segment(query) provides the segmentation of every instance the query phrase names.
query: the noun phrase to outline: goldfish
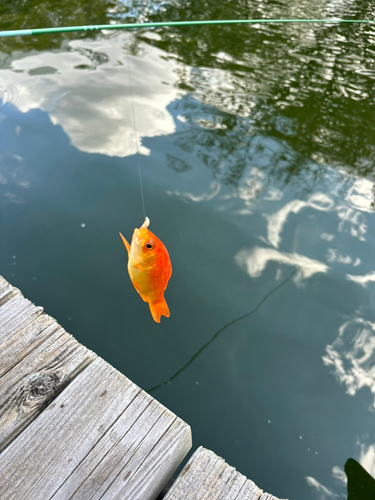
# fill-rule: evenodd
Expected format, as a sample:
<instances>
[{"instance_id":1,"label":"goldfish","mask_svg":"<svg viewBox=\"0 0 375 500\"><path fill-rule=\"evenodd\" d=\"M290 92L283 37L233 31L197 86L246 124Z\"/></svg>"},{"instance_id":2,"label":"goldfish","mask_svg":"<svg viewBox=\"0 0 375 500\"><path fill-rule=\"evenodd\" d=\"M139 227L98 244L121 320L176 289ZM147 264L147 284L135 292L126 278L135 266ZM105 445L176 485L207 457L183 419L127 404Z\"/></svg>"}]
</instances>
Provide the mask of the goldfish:
<instances>
[{"instance_id":1,"label":"goldfish","mask_svg":"<svg viewBox=\"0 0 375 500\"><path fill-rule=\"evenodd\" d=\"M139 229L135 229L132 237L131 246L120 232L119 234L128 252L128 270L131 281L134 287L144 301L148 303L153 318L155 322L160 323L161 316L170 317L170 312L164 297L164 292L172 273L172 268L170 258L167 250L163 243L148 229L150 221L147 216L144 222Z\"/></svg>"}]
</instances>

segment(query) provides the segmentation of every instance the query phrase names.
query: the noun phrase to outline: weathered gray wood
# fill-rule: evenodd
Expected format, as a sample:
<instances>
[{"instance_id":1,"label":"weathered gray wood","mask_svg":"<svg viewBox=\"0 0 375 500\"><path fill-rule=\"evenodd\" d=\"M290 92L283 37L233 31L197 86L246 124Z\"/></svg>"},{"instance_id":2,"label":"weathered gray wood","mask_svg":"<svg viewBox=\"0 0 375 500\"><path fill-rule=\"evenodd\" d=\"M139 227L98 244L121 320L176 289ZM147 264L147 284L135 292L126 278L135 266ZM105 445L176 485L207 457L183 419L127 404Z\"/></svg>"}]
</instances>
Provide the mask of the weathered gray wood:
<instances>
[{"instance_id":1,"label":"weathered gray wood","mask_svg":"<svg viewBox=\"0 0 375 500\"><path fill-rule=\"evenodd\" d=\"M10 285L10 284L4 277L0 276L0 294L4 295L3 294L3 291L6 289L13 289L12 285Z\"/></svg>"},{"instance_id":2,"label":"weathered gray wood","mask_svg":"<svg viewBox=\"0 0 375 500\"><path fill-rule=\"evenodd\" d=\"M0 297L2 297L2 293L8 292L6 296L7 300L0 302L0 382L1 385L1 377L19 363L43 342L62 327L51 317L42 313L42 309L35 306L22 296L19 290L11 286L5 279L0 276ZM11 300L16 296L16 300Z\"/></svg>"},{"instance_id":3,"label":"weathered gray wood","mask_svg":"<svg viewBox=\"0 0 375 500\"><path fill-rule=\"evenodd\" d=\"M246 479L246 481L243 486L235 500L260 500L259 494L262 492L255 484L254 482L248 479Z\"/></svg>"},{"instance_id":4,"label":"weathered gray wood","mask_svg":"<svg viewBox=\"0 0 375 500\"><path fill-rule=\"evenodd\" d=\"M202 499L213 498L220 498L217 491L220 487L222 478L224 474L226 466L225 462L217 457L212 468L209 473L205 478L199 490L199 494ZM217 479L220 478L220 481Z\"/></svg>"},{"instance_id":5,"label":"weathered gray wood","mask_svg":"<svg viewBox=\"0 0 375 500\"><path fill-rule=\"evenodd\" d=\"M65 389L0 455L0 499L6 500L26 498L30 500L56 498L90 498L99 491L97 498L113 499L118 493L122 499L154 499L190 447L190 428L183 422L101 359L97 358L70 383ZM152 414L142 420L142 415L148 410ZM135 496L139 490L143 492L141 496ZM163 467L157 468L162 459ZM91 496L83 496L87 490ZM75 477L76 482L69 477Z\"/></svg>"},{"instance_id":6,"label":"weathered gray wood","mask_svg":"<svg viewBox=\"0 0 375 500\"><path fill-rule=\"evenodd\" d=\"M231 472L231 476L226 485L222 496L228 500L237 500L240 492L247 480L247 478L241 474L237 472L234 468L231 467L232 471Z\"/></svg>"},{"instance_id":7,"label":"weathered gray wood","mask_svg":"<svg viewBox=\"0 0 375 500\"><path fill-rule=\"evenodd\" d=\"M15 332L3 335L0 341L0 385L1 383L1 377L19 363L43 342L61 328L59 324L52 318L45 314L43 314L25 327Z\"/></svg>"},{"instance_id":8,"label":"weathered gray wood","mask_svg":"<svg viewBox=\"0 0 375 500\"><path fill-rule=\"evenodd\" d=\"M0 294L3 289L8 287L11 286L7 280L5 280L5 278L0 275Z\"/></svg>"},{"instance_id":9,"label":"weathered gray wood","mask_svg":"<svg viewBox=\"0 0 375 500\"><path fill-rule=\"evenodd\" d=\"M268 493L263 493L259 500L277 500L279 499L274 496Z\"/></svg>"},{"instance_id":10,"label":"weathered gray wood","mask_svg":"<svg viewBox=\"0 0 375 500\"><path fill-rule=\"evenodd\" d=\"M99 496L107 489L116 477L116 466L120 471L125 464L120 461L127 451L130 457L139 444L139 440L145 436L142 432L137 440L137 432L149 419L155 409L150 397L134 385L129 387L125 394L126 401L128 405L118 419L111 428L76 468L52 498L56 500L65 500L74 494L76 498L91 498L95 494ZM94 470L96 477L100 477L100 485L92 474Z\"/></svg>"},{"instance_id":11,"label":"weathered gray wood","mask_svg":"<svg viewBox=\"0 0 375 500\"><path fill-rule=\"evenodd\" d=\"M232 467L226 464L224 460L211 451L200 447L195 452L186 465L165 497L165 500L275 500L279 500L261 491L254 483L238 472Z\"/></svg>"},{"instance_id":12,"label":"weathered gray wood","mask_svg":"<svg viewBox=\"0 0 375 500\"><path fill-rule=\"evenodd\" d=\"M25 327L43 313L43 308L36 306L26 299L21 295L17 294L0 306L0 342L4 336L9 336Z\"/></svg>"},{"instance_id":13,"label":"weathered gray wood","mask_svg":"<svg viewBox=\"0 0 375 500\"><path fill-rule=\"evenodd\" d=\"M97 356L80 344L60 327L60 328L17 364L0 378L0 451L6 447L33 419L37 417L51 400L83 369ZM55 323L49 326L56 330ZM4 357L2 352L0 358Z\"/></svg>"},{"instance_id":14,"label":"weathered gray wood","mask_svg":"<svg viewBox=\"0 0 375 500\"><path fill-rule=\"evenodd\" d=\"M235 468L230 466L225 466L225 467L222 473L221 480L216 487L216 495L220 498L224 498L227 500L233 500L237 499L238 494L246 481L246 477L241 474L237 472Z\"/></svg>"},{"instance_id":15,"label":"weathered gray wood","mask_svg":"<svg viewBox=\"0 0 375 500\"><path fill-rule=\"evenodd\" d=\"M147 500L154 499L166 484L191 447L191 435L190 426L177 418L156 443L153 438L154 448L147 454L147 460L141 460L141 454L138 456L136 461L128 466L128 471L124 475L118 476L117 480L108 492L111 498L112 493L117 492L113 497L114 500L122 500L125 498L131 500L137 500L141 498ZM146 451L143 446L143 453ZM149 435L154 436L154 432Z\"/></svg>"},{"instance_id":16,"label":"weathered gray wood","mask_svg":"<svg viewBox=\"0 0 375 500\"><path fill-rule=\"evenodd\" d=\"M17 294L20 294L19 290L13 287L1 276L0 277L0 306L12 297Z\"/></svg>"},{"instance_id":17,"label":"weathered gray wood","mask_svg":"<svg viewBox=\"0 0 375 500\"><path fill-rule=\"evenodd\" d=\"M191 446L191 437L190 428L147 394L141 390L111 429L74 471L57 493L53 496L53 500L63 500L67 498L96 500L102 498L112 498L141 499L155 498L182 460Z\"/></svg>"},{"instance_id":18,"label":"weathered gray wood","mask_svg":"<svg viewBox=\"0 0 375 500\"><path fill-rule=\"evenodd\" d=\"M43 409L73 377L93 359L94 355L78 343L69 335L64 332L54 319L42 313L43 309L35 306L23 297L21 293L0 276L0 296L3 300L0 304L0 451L10 443ZM46 344L40 345L60 329L56 338ZM38 348L37 352L32 352Z\"/></svg>"}]
</instances>

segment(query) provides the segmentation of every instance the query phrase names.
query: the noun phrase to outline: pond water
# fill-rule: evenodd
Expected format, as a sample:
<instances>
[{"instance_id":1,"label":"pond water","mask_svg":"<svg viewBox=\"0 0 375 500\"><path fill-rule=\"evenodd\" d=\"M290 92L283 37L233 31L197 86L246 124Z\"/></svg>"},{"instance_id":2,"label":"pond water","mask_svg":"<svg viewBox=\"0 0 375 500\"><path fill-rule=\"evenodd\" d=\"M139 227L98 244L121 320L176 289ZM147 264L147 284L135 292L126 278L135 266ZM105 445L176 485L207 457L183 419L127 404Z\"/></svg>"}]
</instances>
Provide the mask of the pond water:
<instances>
[{"instance_id":1,"label":"pond water","mask_svg":"<svg viewBox=\"0 0 375 500\"><path fill-rule=\"evenodd\" d=\"M375 476L375 218L374 214L375 106L375 27L368 25L265 25L165 28L128 32L79 33L0 39L0 273L35 303L42 306L70 332L191 425L195 449L200 444L214 451L264 489L281 498L323 500L346 498L344 463L352 456ZM371 3L356 1L182 1L77 0L60 2L34 1L0 3L1 30L139 21L248 18L372 18ZM173 274L165 294L172 315L158 326L131 284L127 272L127 254L117 232L128 238L143 221L137 160L142 174L146 211L153 231L165 243L172 259Z\"/></svg>"}]
</instances>

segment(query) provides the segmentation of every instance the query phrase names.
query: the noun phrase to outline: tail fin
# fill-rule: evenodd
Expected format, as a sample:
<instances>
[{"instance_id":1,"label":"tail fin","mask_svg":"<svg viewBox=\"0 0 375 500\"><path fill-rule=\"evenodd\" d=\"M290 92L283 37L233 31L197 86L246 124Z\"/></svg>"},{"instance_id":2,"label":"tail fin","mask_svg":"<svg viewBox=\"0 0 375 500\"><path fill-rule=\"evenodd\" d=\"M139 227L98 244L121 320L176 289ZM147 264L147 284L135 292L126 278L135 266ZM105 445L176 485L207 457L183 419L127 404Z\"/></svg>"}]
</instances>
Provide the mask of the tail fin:
<instances>
[{"instance_id":1,"label":"tail fin","mask_svg":"<svg viewBox=\"0 0 375 500\"><path fill-rule=\"evenodd\" d=\"M155 322L160 323L160 318L161 316L170 317L170 312L167 304L164 298L163 299L163 300L157 303L149 303L150 310L153 318Z\"/></svg>"}]
</instances>

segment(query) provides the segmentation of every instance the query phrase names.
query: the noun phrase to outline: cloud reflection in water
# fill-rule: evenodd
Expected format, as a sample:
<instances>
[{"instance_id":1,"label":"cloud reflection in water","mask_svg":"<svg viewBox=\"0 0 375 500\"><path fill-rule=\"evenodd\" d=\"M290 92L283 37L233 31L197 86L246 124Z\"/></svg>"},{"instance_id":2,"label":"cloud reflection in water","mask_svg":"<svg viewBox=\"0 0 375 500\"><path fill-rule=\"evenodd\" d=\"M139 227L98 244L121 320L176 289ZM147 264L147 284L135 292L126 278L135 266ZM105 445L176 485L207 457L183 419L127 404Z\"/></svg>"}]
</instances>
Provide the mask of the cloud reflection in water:
<instances>
[{"instance_id":1,"label":"cloud reflection in water","mask_svg":"<svg viewBox=\"0 0 375 500\"><path fill-rule=\"evenodd\" d=\"M375 478L375 444L371 444L367 445L363 443L358 443L360 449L359 458L359 462L366 470L371 476Z\"/></svg>"},{"instance_id":2,"label":"cloud reflection in water","mask_svg":"<svg viewBox=\"0 0 375 500\"><path fill-rule=\"evenodd\" d=\"M340 383L345 385L348 394L353 396L361 389L365 387L369 388L374 397L373 406L375 410L375 324L360 317L346 321L339 329L339 334L332 344L326 346L326 353L322 358L325 365L333 368L333 372L336 378Z\"/></svg>"},{"instance_id":3,"label":"cloud reflection in water","mask_svg":"<svg viewBox=\"0 0 375 500\"><path fill-rule=\"evenodd\" d=\"M314 497L318 500L330 500L337 497L332 491L327 488L316 479L310 476L308 476L305 478L308 485L313 488L314 491L316 496Z\"/></svg>"},{"instance_id":4,"label":"cloud reflection in water","mask_svg":"<svg viewBox=\"0 0 375 500\"><path fill-rule=\"evenodd\" d=\"M255 278L260 276L269 262L273 261L284 264L294 266L298 269L295 276L293 278L296 284L301 284L302 280L310 277L317 273L326 273L329 268L326 264L302 255L295 253L284 253L272 248L267 248L255 247L251 250L240 250L235 256L235 262L248 273L250 277Z\"/></svg>"},{"instance_id":5,"label":"cloud reflection in water","mask_svg":"<svg viewBox=\"0 0 375 500\"><path fill-rule=\"evenodd\" d=\"M71 41L65 49L27 54L12 60L10 67L1 71L0 95L4 103L11 102L23 113L38 108L48 112L53 124L59 124L70 138L73 145L82 151L122 157L136 153L133 118L130 98L133 94L140 153L148 155L150 151L141 145L141 138L172 134L175 130L174 120L166 109L168 105L176 96L177 92L173 87L175 76L173 72L175 65L160 56L164 53L156 48L141 43L142 57L134 57L128 53L129 34L123 33L118 36L98 41ZM56 72L36 71L49 66ZM129 66L131 70L131 88L129 82Z\"/></svg>"},{"instance_id":6,"label":"cloud reflection in water","mask_svg":"<svg viewBox=\"0 0 375 500\"><path fill-rule=\"evenodd\" d=\"M364 287L366 287L369 282L374 282L375 280L375 271L374 271L364 275L352 275L348 274L347 276L348 280L350 280Z\"/></svg>"},{"instance_id":7,"label":"cloud reflection in water","mask_svg":"<svg viewBox=\"0 0 375 500\"><path fill-rule=\"evenodd\" d=\"M281 240L281 234L288 217L292 213L297 213L304 208L309 207L319 210L326 211L332 210L334 206L333 200L325 194L320 192L314 194L306 201L298 200L294 200L288 203L277 212L273 214L265 216L268 221L268 240L274 247L278 248Z\"/></svg>"}]
</instances>

